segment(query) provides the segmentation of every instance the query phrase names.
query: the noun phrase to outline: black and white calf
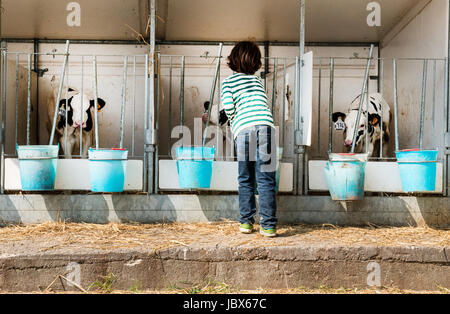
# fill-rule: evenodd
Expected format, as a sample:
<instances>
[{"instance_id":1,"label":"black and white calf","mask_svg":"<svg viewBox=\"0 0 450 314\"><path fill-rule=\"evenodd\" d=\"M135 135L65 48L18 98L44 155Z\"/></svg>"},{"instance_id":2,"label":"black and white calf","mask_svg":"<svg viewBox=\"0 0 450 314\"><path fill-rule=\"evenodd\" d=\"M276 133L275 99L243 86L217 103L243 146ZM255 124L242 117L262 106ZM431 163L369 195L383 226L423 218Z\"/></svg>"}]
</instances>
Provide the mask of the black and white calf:
<instances>
[{"instance_id":1,"label":"black and white calf","mask_svg":"<svg viewBox=\"0 0 450 314\"><path fill-rule=\"evenodd\" d=\"M385 101L379 93L369 93L368 118L368 137L369 141L368 150L369 157L373 156L378 157L379 155L380 141L381 136L383 136L383 156L387 156L388 145L390 134L389 130L391 115L389 104ZM361 112L360 120L357 124L358 109L361 95L360 95L354 99L347 114L340 112L333 113L333 121L337 125L342 124L344 131L344 145L350 150L353 143L353 136L355 128L357 128L356 142L355 147L355 153L361 153L365 152L366 124L366 99L364 99L363 108ZM381 115L383 118L383 131L381 128Z\"/></svg>"},{"instance_id":2,"label":"black and white calf","mask_svg":"<svg viewBox=\"0 0 450 314\"><path fill-rule=\"evenodd\" d=\"M71 157L76 146L80 147L80 131L82 131L82 155L87 156L89 148L93 146L94 138L94 128L95 124L94 117L94 110L101 110L105 105L105 101L99 97L96 107L94 104L94 97L88 93L81 94L76 88L70 87L66 95L66 88L64 88L58 106L59 110L57 119L56 134L63 153L66 157ZM47 126L49 133L51 132L57 95L57 88L53 85L53 90L47 100L48 119ZM67 134L67 151L65 140ZM67 120L67 129L66 126L66 118Z\"/></svg>"}]
</instances>

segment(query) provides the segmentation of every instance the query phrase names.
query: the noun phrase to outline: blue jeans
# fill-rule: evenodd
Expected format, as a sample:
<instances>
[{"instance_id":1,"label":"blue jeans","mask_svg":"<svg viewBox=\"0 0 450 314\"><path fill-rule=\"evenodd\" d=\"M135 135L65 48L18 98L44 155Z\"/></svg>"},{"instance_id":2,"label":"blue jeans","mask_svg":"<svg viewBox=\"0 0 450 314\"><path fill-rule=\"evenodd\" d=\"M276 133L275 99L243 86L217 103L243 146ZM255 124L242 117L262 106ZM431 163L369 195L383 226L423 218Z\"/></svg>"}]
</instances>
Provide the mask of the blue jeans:
<instances>
[{"instance_id":1,"label":"blue jeans","mask_svg":"<svg viewBox=\"0 0 450 314\"><path fill-rule=\"evenodd\" d=\"M253 224L256 212L255 189L255 185L257 185L259 200L259 214L261 218L261 226L265 229L272 229L276 228L277 221L276 214L276 164L277 160L276 156L275 135L274 129L269 126L261 125L245 128L237 136L235 140L235 145L238 161L239 203L240 217L239 222Z\"/></svg>"}]
</instances>

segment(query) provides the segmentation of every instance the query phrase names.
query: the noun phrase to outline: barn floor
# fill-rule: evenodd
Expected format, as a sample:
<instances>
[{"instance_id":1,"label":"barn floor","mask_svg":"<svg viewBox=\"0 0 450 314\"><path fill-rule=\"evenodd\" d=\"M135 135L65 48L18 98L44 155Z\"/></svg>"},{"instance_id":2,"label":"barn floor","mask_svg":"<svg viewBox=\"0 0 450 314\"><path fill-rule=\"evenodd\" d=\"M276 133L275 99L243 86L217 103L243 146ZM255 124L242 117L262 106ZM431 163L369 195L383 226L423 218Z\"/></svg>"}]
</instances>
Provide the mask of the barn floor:
<instances>
[{"instance_id":1,"label":"barn floor","mask_svg":"<svg viewBox=\"0 0 450 314\"><path fill-rule=\"evenodd\" d=\"M318 225L279 225L278 237L270 239L264 238L256 232L249 235L240 234L237 230L237 223L232 221L205 223L129 224L100 224L51 222L33 225L19 225L7 226L0 229L0 291L80 291L89 289L95 283L110 281L114 289L127 291L138 286L142 290L167 291L195 291L191 287L222 287L223 292L230 292L234 289L249 289L253 292L267 293L265 289L284 289L289 294L328 288L329 292L363 291L381 286L382 291L401 291L395 289L405 289L413 291L435 291L448 292L450 287L450 230L421 227L381 227L374 225L363 227L338 227L330 224ZM209 292L220 293L221 289L211 288Z\"/></svg>"}]
</instances>

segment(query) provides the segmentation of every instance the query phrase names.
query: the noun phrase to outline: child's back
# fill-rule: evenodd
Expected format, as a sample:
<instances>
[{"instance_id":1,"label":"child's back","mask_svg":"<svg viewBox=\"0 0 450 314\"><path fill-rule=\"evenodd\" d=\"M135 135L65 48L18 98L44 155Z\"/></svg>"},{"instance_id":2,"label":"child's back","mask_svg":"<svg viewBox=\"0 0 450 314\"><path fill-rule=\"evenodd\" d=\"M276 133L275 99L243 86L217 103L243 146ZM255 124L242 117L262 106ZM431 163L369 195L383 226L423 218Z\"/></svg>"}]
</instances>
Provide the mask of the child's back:
<instances>
[{"instance_id":1,"label":"child's back","mask_svg":"<svg viewBox=\"0 0 450 314\"><path fill-rule=\"evenodd\" d=\"M261 55L258 46L250 42L241 42L234 47L228 59L230 68L236 73L223 81L221 96L224 109L230 121L235 142L236 153L238 160L238 169L240 224L239 230L244 233L251 233L253 229L254 217L256 213L255 186L257 184L259 195L259 212L261 219L260 234L271 237L276 235L276 223L277 225L275 192L276 182L275 176L276 162L275 129L272 114L267 104L267 97L261 80L254 74L261 66Z\"/></svg>"}]
</instances>

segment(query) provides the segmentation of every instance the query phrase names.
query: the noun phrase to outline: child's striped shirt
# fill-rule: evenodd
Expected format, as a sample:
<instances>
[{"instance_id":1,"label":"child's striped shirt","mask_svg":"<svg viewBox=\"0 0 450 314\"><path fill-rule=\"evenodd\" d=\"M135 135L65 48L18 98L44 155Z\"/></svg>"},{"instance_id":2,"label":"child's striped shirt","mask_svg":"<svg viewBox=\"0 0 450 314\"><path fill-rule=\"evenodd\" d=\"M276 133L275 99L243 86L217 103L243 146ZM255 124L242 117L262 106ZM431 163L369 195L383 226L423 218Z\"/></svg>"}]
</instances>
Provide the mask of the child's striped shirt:
<instances>
[{"instance_id":1,"label":"child's striped shirt","mask_svg":"<svg viewBox=\"0 0 450 314\"><path fill-rule=\"evenodd\" d=\"M267 97L261 80L255 75L247 75L240 72L229 77L223 81L222 86L221 97L224 109L230 121L234 139L238 135L240 131L248 127L259 125L266 125L274 127L274 123L271 111L267 104Z\"/></svg>"}]
</instances>

